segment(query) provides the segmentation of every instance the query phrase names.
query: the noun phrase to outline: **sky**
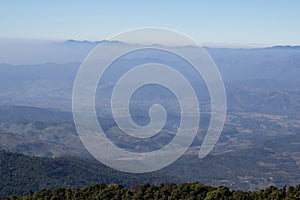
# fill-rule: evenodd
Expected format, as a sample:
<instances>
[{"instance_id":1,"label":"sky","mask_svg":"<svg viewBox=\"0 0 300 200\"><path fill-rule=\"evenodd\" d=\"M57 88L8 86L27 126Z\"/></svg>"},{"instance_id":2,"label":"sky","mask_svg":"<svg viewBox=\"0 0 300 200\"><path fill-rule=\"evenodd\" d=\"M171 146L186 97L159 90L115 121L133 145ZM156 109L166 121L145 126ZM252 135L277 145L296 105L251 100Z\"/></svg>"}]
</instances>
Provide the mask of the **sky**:
<instances>
[{"instance_id":1,"label":"sky","mask_svg":"<svg viewBox=\"0 0 300 200\"><path fill-rule=\"evenodd\" d=\"M137 28L146 27L159 27L171 29L181 32L193 38L202 44L255 45L269 46L272 45L300 45L300 1L296 0L253 0L249 1L245 0L189 0L185 1L169 0L163 0L139 1L135 0L117 1L113 0L105 1L40 1L28 0L24 1L10 0L0 0L0 39L17 39L62 40L70 39L95 41L105 39L124 31Z\"/></svg>"}]
</instances>

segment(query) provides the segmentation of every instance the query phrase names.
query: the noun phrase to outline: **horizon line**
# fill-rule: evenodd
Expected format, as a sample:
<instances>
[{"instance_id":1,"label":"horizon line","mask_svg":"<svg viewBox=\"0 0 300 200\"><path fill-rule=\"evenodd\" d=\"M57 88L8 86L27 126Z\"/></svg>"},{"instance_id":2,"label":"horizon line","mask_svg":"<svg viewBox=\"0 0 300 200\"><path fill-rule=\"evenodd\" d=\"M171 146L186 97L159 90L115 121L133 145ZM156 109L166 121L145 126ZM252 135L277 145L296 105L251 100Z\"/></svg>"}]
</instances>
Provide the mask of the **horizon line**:
<instances>
[{"instance_id":1,"label":"horizon line","mask_svg":"<svg viewBox=\"0 0 300 200\"><path fill-rule=\"evenodd\" d=\"M207 48L218 48L239 49L256 49L271 48L278 47L276 48L282 47L291 48L300 47L300 44L268 44L250 43L246 43L224 42L198 42L200 46L200 47ZM111 42L118 43L116 42L127 44L139 45L143 45L144 44L132 43L128 43L123 41L117 40L110 40L106 39L98 40L89 40L85 39L83 40L75 39L69 38L71 39L47 39L25 38L5 38L1 37L0 39L0 43L4 42L15 41L31 42L35 41L36 42L53 42L58 43L71 42L84 43L88 43L95 44L103 42ZM171 45L170 43L170 46L179 47L194 46L192 45L183 45L185 44L180 45L176 44L177 45ZM159 45L167 46L169 45L159 44L147 44L152 46Z\"/></svg>"}]
</instances>

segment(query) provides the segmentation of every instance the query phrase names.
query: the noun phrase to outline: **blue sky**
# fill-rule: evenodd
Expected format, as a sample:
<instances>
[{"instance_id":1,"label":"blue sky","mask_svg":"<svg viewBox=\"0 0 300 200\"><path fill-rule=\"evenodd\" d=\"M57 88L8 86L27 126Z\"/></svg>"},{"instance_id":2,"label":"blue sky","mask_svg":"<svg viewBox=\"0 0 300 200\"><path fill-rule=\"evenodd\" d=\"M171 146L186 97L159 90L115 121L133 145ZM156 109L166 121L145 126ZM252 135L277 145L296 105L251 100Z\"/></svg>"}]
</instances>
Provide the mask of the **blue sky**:
<instances>
[{"instance_id":1,"label":"blue sky","mask_svg":"<svg viewBox=\"0 0 300 200\"><path fill-rule=\"evenodd\" d=\"M144 27L163 27L176 30L186 34L192 37L201 43L238 44L253 45L300 45L300 1L294 0L254 0L250 1L242 0L231 1L229 0L217 0L198 1L194 0L186 1L167 0L137 1L133 0L119 1L36 1L30 0L24 1L6 0L2 0L0 6L0 38L42 39L61 40L67 39L86 40L102 40L123 31L135 28Z\"/></svg>"}]
</instances>

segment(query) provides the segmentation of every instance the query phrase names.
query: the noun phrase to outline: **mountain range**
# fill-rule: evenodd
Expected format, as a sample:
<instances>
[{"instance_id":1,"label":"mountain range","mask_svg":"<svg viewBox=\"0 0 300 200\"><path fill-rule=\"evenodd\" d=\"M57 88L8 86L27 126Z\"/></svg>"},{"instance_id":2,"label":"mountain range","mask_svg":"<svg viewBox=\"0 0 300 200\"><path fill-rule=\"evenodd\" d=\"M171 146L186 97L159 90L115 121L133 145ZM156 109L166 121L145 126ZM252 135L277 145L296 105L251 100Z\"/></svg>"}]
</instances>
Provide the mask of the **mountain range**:
<instances>
[{"instance_id":1,"label":"mountain range","mask_svg":"<svg viewBox=\"0 0 300 200\"><path fill-rule=\"evenodd\" d=\"M117 182L126 185L137 183L173 180L179 182L197 181L215 186L224 185L234 189L258 189L275 185L279 187L295 185L300 182L300 156L299 152L300 130L300 48L287 46L249 49L205 48L218 67L223 77L227 96L227 117L221 137L211 153L205 158L201 160L196 156L204 136L210 119L210 97L203 82L193 79L193 71L181 63L168 62L183 71L190 78L191 84L199 89L197 93L201 110L200 131L189 150L178 161L158 172L159 178L146 175L141 179L136 178L132 181L127 181L127 175L113 171L94 160L82 144L75 129L72 114L72 90L76 74L84 57L97 45L101 43L113 48L119 45L133 45L114 41L91 42L70 40L62 42L31 43L29 47L24 43L0 47L0 98L0 146L2 159L0 165L2 183L5 189L1 194L25 194L31 187L34 192L45 187L51 189L58 186L77 187L103 180L107 183ZM178 117L178 102L156 88L137 94L135 101L140 105L131 109L133 119L144 125L149 119L147 109L154 103L161 102L167 106L170 116L166 134L158 137L147 146L144 140L133 140L125 135L120 136L121 131L116 125L107 111L110 107L109 100L111 90L114 85L110 84L108 75L105 84L98 87L96 94L96 108L99 119L115 144L134 151L148 151L163 146L174 137L175 129L173 125ZM152 61L146 56L141 56L139 60L125 59L111 71L112 75L118 75L133 62L140 63ZM14 174L24 181L14 185ZM185 46L180 47L192 52L197 47ZM83 173L77 180L73 173L78 170ZM83 171L88 170L86 163L93 167L87 176ZM44 167L48 165L54 166L54 172ZM103 178L90 177L94 173ZM40 174L33 172L41 168ZM56 176L55 168L60 169ZM110 175L117 179L109 179ZM63 179L57 179L62 174ZM34 185L29 184L33 180ZM19 169L21 174L16 173Z\"/></svg>"}]
</instances>

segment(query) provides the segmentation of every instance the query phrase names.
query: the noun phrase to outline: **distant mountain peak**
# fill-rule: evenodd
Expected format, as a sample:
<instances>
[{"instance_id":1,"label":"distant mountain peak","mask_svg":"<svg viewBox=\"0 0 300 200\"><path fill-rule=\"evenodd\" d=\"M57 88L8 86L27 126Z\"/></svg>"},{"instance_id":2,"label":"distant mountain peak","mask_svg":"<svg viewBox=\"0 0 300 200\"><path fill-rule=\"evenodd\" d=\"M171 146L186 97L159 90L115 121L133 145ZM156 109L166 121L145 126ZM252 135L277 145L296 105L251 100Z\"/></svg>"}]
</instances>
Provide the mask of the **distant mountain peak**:
<instances>
[{"instance_id":1,"label":"distant mountain peak","mask_svg":"<svg viewBox=\"0 0 300 200\"><path fill-rule=\"evenodd\" d=\"M279 45L275 46L265 48L267 49L295 49L300 50L300 46L296 46L286 45Z\"/></svg>"},{"instance_id":2,"label":"distant mountain peak","mask_svg":"<svg viewBox=\"0 0 300 200\"><path fill-rule=\"evenodd\" d=\"M68 44L75 44L73 45L80 44L86 44L91 45L103 43L114 44L127 44L121 41L115 40L108 40L96 41L82 40L78 40L70 39L68 40L67 40L63 43Z\"/></svg>"}]
</instances>

